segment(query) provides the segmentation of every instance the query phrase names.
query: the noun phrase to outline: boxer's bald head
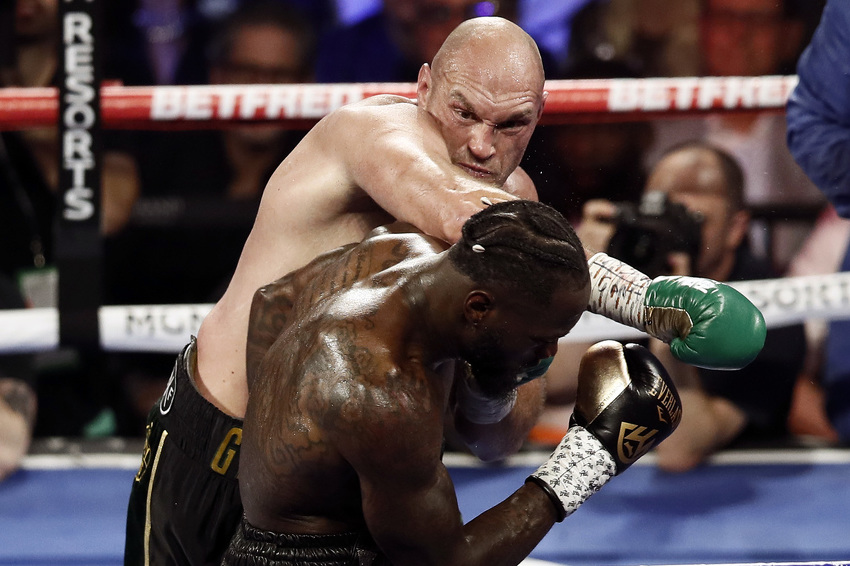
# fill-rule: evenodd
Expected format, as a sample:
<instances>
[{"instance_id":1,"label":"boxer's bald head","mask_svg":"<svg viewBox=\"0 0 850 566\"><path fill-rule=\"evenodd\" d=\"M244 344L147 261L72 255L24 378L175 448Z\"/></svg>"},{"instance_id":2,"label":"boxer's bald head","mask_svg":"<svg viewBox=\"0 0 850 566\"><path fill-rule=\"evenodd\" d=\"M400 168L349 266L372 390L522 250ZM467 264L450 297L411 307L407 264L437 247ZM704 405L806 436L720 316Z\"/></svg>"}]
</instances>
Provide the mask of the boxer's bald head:
<instances>
[{"instance_id":1,"label":"boxer's bald head","mask_svg":"<svg viewBox=\"0 0 850 566\"><path fill-rule=\"evenodd\" d=\"M544 71L541 57L536 43L522 28L510 21L499 17L482 17L468 20L459 25L447 38L432 61L432 72L439 76L453 72L466 71L473 67L482 79L488 79L496 81L513 81L516 86L525 86L538 89L542 95L544 80Z\"/></svg>"},{"instance_id":2,"label":"boxer's bald head","mask_svg":"<svg viewBox=\"0 0 850 566\"><path fill-rule=\"evenodd\" d=\"M417 92L420 106L436 119L453 163L463 168L473 176L502 186L518 166L542 112L545 100L543 67L539 51L533 39L516 24L499 17L483 17L465 21L451 33L433 60L433 67L425 64L420 71Z\"/></svg>"}]
</instances>

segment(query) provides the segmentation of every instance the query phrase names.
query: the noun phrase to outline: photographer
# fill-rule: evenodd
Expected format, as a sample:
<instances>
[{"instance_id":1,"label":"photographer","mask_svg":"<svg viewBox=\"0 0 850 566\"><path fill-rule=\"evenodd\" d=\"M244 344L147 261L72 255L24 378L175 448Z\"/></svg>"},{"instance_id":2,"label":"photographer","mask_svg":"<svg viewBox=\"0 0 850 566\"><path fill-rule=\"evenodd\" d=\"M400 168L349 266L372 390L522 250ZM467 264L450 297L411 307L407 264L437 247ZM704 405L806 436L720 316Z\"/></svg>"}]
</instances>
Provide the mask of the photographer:
<instances>
[{"instance_id":1,"label":"photographer","mask_svg":"<svg viewBox=\"0 0 850 566\"><path fill-rule=\"evenodd\" d=\"M725 152L703 143L691 142L669 149L650 173L640 208L597 200L587 203L578 233L587 248L630 260L635 267L650 275L691 275L726 281L763 279L777 277L768 263L753 256L747 242L750 218L743 201L744 183L743 174L737 162ZM676 381L683 403L683 417L680 427L657 452L659 466L666 471L685 471L698 465L714 452L735 442L754 441L759 443L785 438L787 417L794 383L803 361L805 340L802 325L769 329L764 349L753 363L738 371L710 371L683 364L672 358L656 339L649 345ZM554 380L568 378L566 372L558 376L550 370L548 388L556 399L567 386ZM699 245L692 246L695 237L688 234L701 234Z\"/></svg>"}]
</instances>

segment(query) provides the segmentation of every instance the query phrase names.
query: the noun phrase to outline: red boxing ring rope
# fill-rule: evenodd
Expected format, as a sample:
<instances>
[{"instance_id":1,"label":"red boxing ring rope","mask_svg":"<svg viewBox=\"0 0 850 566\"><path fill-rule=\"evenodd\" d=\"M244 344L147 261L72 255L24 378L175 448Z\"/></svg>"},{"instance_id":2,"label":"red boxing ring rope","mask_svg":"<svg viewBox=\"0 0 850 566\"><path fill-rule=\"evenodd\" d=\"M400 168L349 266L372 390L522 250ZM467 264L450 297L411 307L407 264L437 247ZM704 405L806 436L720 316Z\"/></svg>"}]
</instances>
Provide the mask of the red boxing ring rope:
<instances>
[{"instance_id":1,"label":"red boxing ring rope","mask_svg":"<svg viewBox=\"0 0 850 566\"><path fill-rule=\"evenodd\" d=\"M354 84L215 85L134 87L104 86L101 91L103 127L133 129L194 129L202 127L220 127L244 121L281 121L293 128L306 128L336 108L378 94L394 94L415 98L415 83L361 83ZM790 94L797 82L797 76L786 76L573 80L552 80L545 83L549 95L544 110L542 124L582 121L628 121L656 119L660 117L726 111L782 111ZM56 88L0 88L0 131L55 125L58 120L58 96Z\"/></svg>"}]
</instances>

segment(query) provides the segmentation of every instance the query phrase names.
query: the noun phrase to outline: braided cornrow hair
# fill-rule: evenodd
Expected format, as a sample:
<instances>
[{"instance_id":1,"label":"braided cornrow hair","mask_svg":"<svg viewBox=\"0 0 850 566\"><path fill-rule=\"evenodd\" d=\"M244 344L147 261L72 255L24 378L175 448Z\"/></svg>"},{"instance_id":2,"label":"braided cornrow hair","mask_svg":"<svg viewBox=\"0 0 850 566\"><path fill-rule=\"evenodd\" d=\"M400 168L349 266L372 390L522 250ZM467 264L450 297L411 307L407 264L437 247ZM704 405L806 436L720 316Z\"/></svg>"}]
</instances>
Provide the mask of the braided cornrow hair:
<instances>
[{"instance_id":1,"label":"braided cornrow hair","mask_svg":"<svg viewBox=\"0 0 850 566\"><path fill-rule=\"evenodd\" d=\"M584 286L589 279L586 257L581 243L569 222L555 209L542 203L525 200L513 200L492 205L473 215L463 226L461 240L450 249L449 257L455 267L478 284L497 283L544 304L548 304L555 289L565 285L578 289Z\"/></svg>"}]
</instances>

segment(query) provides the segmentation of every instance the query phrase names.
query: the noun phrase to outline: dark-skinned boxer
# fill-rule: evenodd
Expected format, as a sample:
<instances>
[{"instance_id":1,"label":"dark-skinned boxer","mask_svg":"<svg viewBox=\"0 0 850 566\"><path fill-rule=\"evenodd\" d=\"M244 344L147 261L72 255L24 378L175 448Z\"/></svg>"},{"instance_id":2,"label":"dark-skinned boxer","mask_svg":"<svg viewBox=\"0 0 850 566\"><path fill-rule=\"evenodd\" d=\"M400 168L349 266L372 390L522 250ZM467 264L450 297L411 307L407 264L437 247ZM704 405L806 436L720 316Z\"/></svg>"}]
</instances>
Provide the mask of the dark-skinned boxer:
<instances>
[{"instance_id":1,"label":"dark-skinned boxer","mask_svg":"<svg viewBox=\"0 0 850 566\"><path fill-rule=\"evenodd\" d=\"M519 564L552 526L674 430L682 412L678 396L664 369L645 348L608 341L593 346L581 361L579 397L569 431L551 457L509 499L464 525L440 450L450 421L470 445L482 429L506 427L514 405L540 361L554 355L559 338L570 331L585 309L590 289L590 275L579 239L561 215L546 205L525 201L499 203L473 216L464 226L462 239L451 248L421 234L378 230L358 245L341 248L257 291L249 327L248 370L251 393L244 426L239 483L246 514L224 557L223 565L470 565Z\"/></svg>"}]
</instances>

